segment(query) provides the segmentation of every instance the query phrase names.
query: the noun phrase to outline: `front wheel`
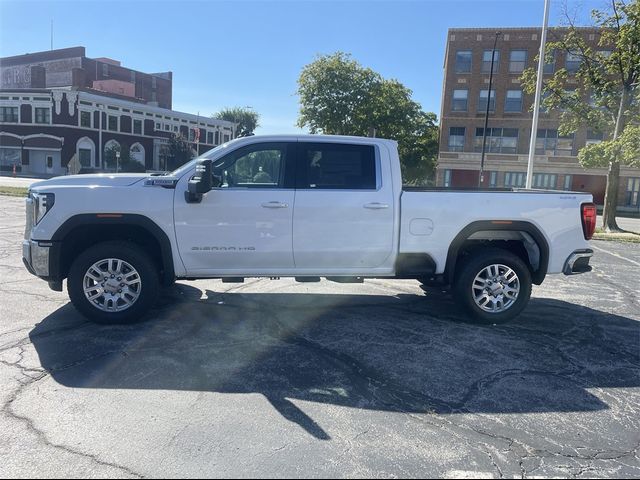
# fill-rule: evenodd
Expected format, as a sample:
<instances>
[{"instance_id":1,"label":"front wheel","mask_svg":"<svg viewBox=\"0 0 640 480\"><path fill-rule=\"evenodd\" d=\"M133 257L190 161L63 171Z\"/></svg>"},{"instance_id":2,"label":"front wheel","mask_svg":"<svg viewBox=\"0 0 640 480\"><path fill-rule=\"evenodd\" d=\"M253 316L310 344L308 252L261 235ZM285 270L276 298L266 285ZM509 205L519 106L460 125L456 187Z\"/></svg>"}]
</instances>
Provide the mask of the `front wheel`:
<instances>
[{"instance_id":1,"label":"front wheel","mask_svg":"<svg viewBox=\"0 0 640 480\"><path fill-rule=\"evenodd\" d=\"M508 251L500 249L492 248L472 251L457 270L454 292L457 299L470 314L477 320L484 323L501 323L511 320L521 313L526 306L530 298L532 285L531 274L528 267L519 257Z\"/></svg>"},{"instance_id":2,"label":"front wheel","mask_svg":"<svg viewBox=\"0 0 640 480\"><path fill-rule=\"evenodd\" d=\"M110 241L95 245L82 252L74 261L69 272L67 285L69 296L74 306L88 319L97 323L110 324L132 323L141 320L146 312L156 303L159 290L159 278L156 266L150 257L138 246L129 242Z\"/></svg>"}]
</instances>

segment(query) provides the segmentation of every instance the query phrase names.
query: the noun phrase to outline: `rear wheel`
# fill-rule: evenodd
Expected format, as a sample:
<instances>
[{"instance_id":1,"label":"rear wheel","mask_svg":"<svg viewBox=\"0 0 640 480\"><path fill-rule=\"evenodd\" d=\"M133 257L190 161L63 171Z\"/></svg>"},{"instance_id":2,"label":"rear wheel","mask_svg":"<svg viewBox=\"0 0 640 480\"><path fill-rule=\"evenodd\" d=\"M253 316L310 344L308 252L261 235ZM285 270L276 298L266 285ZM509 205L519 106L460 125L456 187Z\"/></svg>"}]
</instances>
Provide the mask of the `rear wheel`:
<instances>
[{"instance_id":1,"label":"rear wheel","mask_svg":"<svg viewBox=\"0 0 640 480\"><path fill-rule=\"evenodd\" d=\"M155 304L159 290L159 278L156 266L149 256L136 245L128 242L111 241L98 244L82 252L75 260L70 269L67 285L70 299L76 308L88 319L97 323L114 324L131 323L141 320L146 312Z\"/></svg>"},{"instance_id":2,"label":"rear wheel","mask_svg":"<svg viewBox=\"0 0 640 480\"><path fill-rule=\"evenodd\" d=\"M477 320L484 323L501 323L511 320L521 313L526 306L530 298L532 283L529 269L522 259L509 251L491 248L471 252L458 269L454 290L456 298L463 306Z\"/></svg>"}]
</instances>

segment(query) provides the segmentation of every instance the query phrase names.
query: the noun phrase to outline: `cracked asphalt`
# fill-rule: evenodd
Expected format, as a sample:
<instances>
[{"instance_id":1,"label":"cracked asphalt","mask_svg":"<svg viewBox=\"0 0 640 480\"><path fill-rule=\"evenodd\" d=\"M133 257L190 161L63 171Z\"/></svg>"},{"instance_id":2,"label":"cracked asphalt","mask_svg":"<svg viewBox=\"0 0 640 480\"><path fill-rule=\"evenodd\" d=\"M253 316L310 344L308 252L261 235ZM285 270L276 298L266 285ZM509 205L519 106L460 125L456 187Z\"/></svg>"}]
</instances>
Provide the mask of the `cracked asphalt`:
<instances>
[{"instance_id":1,"label":"cracked asphalt","mask_svg":"<svg viewBox=\"0 0 640 480\"><path fill-rule=\"evenodd\" d=\"M595 241L594 273L572 277L553 276L534 289L532 301L518 321L502 326L481 326L470 323L449 297L434 289L424 293L414 281L371 280L361 285L299 284L289 280L250 280L243 284L223 284L218 281L182 282L164 292L149 321L133 326L104 327L87 323L68 302L66 293L51 292L45 283L28 274L22 266L20 244L24 227L23 200L0 196L0 477L455 477L459 478L572 477L640 478L640 245Z\"/></svg>"}]
</instances>

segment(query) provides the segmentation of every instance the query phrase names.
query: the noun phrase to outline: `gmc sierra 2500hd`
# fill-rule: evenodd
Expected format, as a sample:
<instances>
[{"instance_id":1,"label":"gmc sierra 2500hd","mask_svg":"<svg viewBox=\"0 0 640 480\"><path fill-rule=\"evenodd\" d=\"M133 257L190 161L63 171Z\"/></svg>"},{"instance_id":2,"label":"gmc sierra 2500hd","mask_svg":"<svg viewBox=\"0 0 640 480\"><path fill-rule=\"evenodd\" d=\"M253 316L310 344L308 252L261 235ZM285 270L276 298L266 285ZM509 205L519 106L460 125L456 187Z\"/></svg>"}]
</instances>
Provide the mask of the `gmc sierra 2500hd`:
<instances>
[{"instance_id":1,"label":"gmc sierra 2500hd","mask_svg":"<svg viewBox=\"0 0 640 480\"><path fill-rule=\"evenodd\" d=\"M593 253L588 242L595 228L596 210L589 194L569 192L524 190L451 190L403 188L396 142L371 138L307 135L302 136L254 136L237 139L217 147L169 174L78 175L54 178L32 185L26 202L27 218L23 254L25 266L59 292L65 279L72 304L89 319L106 324L137 321L154 303L162 286L169 286L177 279L221 278L225 281L242 281L246 277L294 277L300 281L318 281L321 276L340 282L360 282L365 278L387 277L416 279L424 284L450 285L459 302L479 321L498 322L511 319L521 312L529 300L532 283L540 284L548 273L571 274L590 271L589 260Z\"/></svg>"}]
</instances>

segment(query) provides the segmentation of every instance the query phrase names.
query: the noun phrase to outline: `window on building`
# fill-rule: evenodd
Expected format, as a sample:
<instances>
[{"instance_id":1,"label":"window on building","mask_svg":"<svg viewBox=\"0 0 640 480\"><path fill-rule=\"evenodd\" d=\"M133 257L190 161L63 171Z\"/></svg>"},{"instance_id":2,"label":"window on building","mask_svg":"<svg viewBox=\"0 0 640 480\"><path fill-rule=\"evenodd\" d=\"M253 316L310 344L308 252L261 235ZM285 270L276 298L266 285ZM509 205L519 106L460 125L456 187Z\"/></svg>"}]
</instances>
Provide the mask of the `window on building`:
<instances>
[{"instance_id":1,"label":"window on building","mask_svg":"<svg viewBox=\"0 0 640 480\"><path fill-rule=\"evenodd\" d=\"M626 206L632 207L636 207L640 206L640 178L636 178L630 177L627 181L627 189Z\"/></svg>"},{"instance_id":2,"label":"window on building","mask_svg":"<svg viewBox=\"0 0 640 480\"><path fill-rule=\"evenodd\" d=\"M49 124L50 122L50 108L48 107L45 108L37 107L35 109L35 123L42 124Z\"/></svg>"},{"instance_id":3,"label":"window on building","mask_svg":"<svg viewBox=\"0 0 640 480\"><path fill-rule=\"evenodd\" d=\"M91 128L92 120L92 116L91 112L87 111L81 111L80 114L80 126L83 127L87 128Z\"/></svg>"},{"instance_id":4,"label":"window on building","mask_svg":"<svg viewBox=\"0 0 640 480\"><path fill-rule=\"evenodd\" d=\"M108 77L109 75L109 65L105 63L102 63L102 74L104 77Z\"/></svg>"},{"instance_id":5,"label":"window on building","mask_svg":"<svg viewBox=\"0 0 640 480\"><path fill-rule=\"evenodd\" d=\"M548 129L539 129L537 133L536 144L536 149L535 153L539 155L556 156L569 156L573 155L574 134L564 136L558 135L558 130Z\"/></svg>"},{"instance_id":6,"label":"window on building","mask_svg":"<svg viewBox=\"0 0 640 480\"><path fill-rule=\"evenodd\" d=\"M108 130L113 131L118 131L118 117L114 115L109 115L108 118L108 127L107 125Z\"/></svg>"},{"instance_id":7,"label":"window on building","mask_svg":"<svg viewBox=\"0 0 640 480\"><path fill-rule=\"evenodd\" d=\"M133 133L136 134L142 134L142 120L136 119L134 119L133 122Z\"/></svg>"},{"instance_id":8,"label":"window on building","mask_svg":"<svg viewBox=\"0 0 640 480\"><path fill-rule=\"evenodd\" d=\"M491 188L496 188L497 186L497 180L498 172L494 171L491 171L490 174L489 179L490 177L489 186Z\"/></svg>"},{"instance_id":9,"label":"window on building","mask_svg":"<svg viewBox=\"0 0 640 480\"><path fill-rule=\"evenodd\" d=\"M457 89L453 91L452 111L467 111L468 107L468 89Z\"/></svg>"},{"instance_id":10,"label":"window on building","mask_svg":"<svg viewBox=\"0 0 640 480\"><path fill-rule=\"evenodd\" d=\"M522 110L523 95L522 90L507 90L505 101L505 105L504 112L521 112Z\"/></svg>"},{"instance_id":11,"label":"window on building","mask_svg":"<svg viewBox=\"0 0 640 480\"><path fill-rule=\"evenodd\" d=\"M492 153L513 154L517 153L518 133L518 129L512 128L487 128L486 151ZM483 128L476 128L476 132L474 142L474 149L477 153L482 151L483 134L484 130Z\"/></svg>"},{"instance_id":12,"label":"window on building","mask_svg":"<svg viewBox=\"0 0 640 480\"><path fill-rule=\"evenodd\" d=\"M546 74L553 74L555 71L555 59L556 55L554 50L551 50L545 57L545 62L543 68L543 73Z\"/></svg>"},{"instance_id":13,"label":"window on building","mask_svg":"<svg viewBox=\"0 0 640 480\"><path fill-rule=\"evenodd\" d=\"M455 73L470 73L472 70L472 51L468 50L465 50L456 52L455 69Z\"/></svg>"},{"instance_id":14,"label":"window on building","mask_svg":"<svg viewBox=\"0 0 640 480\"><path fill-rule=\"evenodd\" d=\"M155 122L155 129L156 131L160 131L162 128L162 126L160 122Z\"/></svg>"},{"instance_id":15,"label":"window on building","mask_svg":"<svg viewBox=\"0 0 640 480\"><path fill-rule=\"evenodd\" d=\"M11 123L18 123L19 119L18 112L18 107L0 107L0 122Z\"/></svg>"},{"instance_id":16,"label":"window on building","mask_svg":"<svg viewBox=\"0 0 640 480\"><path fill-rule=\"evenodd\" d=\"M50 169L54 168L53 167L53 156L47 156L46 159L47 168Z\"/></svg>"},{"instance_id":17,"label":"window on building","mask_svg":"<svg viewBox=\"0 0 640 480\"><path fill-rule=\"evenodd\" d=\"M132 70L130 73L131 75L131 83L135 84L136 80L136 72Z\"/></svg>"},{"instance_id":18,"label":"window on building","mask_svg":"<svg viewBox=\"0 0 640 480\"><path fill-rule=\"evenodd\" d=\"M78 148L78 153L80 164L84 167L89 167L93 166L91 164L92 151L93 150L89 149L80 148L79 150Z\"/></svg>"},{"instance_id":19,"label":"window on building","mask_svg":"<svg viewBox=\"0 0 640 480\"><path fill-rule=\"evenodd\" d=\"M213 144L213 133L212 131L208 131L207 134L207 144Z\"/></svg>"},{"instance_id":20,"label":"window on building","mask_svg":"<svg viewBox=\"0 0 640 480\"><path fill-rule=\"evenodd\" d=\"M485 50L483 53L481 71L483 73L490 73L491 69L492 55L493 50ZM497 49L494 54L494 64L493 73L497 72L499 68L499 63L500 53Z\"/></svg>"},{"instance_id":21,"label":"window on building","mask_svg":"<svg viewBox=\"0 0 640 480\"><path fill-rule=\"evenodd\" d=\"M230 139L230 135L226 134L224 134L223 137L223 143L225 143L229 141Z\"/></svg>"},{"instance_id":22,"label":"window on building","mask_svg":"<svg viewBox=\"0 0 640 480\"><path fill-rule=\"evenodd\" d=\"M480 92L478 104L478 112L485 112L487 107L487 102L488 90L481 90ZM494 112L495 110L495 90L491 90L491 94L489 104L489 111Z\"/></svg>"},{"instance_id":23,"label":"window on building","mask_svg":"<svg viewBox=\"0 0 640 480\"><path fill-rule=\"evenodd\" d=\"M505 187L516 188L521 188L525 187L526 183L526 173L518 172L506 172L505 175L505 182L504 180Z\"/></svg>"},{"instance_id":24,"label":"window on building","mask_svg":"<svg viewBox=\"0 0 640 480\"><path fill-rule=\"evenodd\" d=\"M220 142L220 135L218 131L215 132L214 145L218 145Z\"/></svg>"},{"instance_id":25,"label":"window on building","mask_svg":"<svg viewBox=\"0 0 640 480\"><path fill-rule=\"evenodd\" d=\"M450 127L449 132L449 151L456 152L461 152L464 150L465 138L465 127Z\"/></svg>"},{"instance_id":26,"label":"window on building","mask_svg":"<svg viewBox=\"0 0 640 480\"><path fill-rule=\"evenodd\" d=\"M569 191L571 189L572 181L572 176L570 175L565 175L563 188L565 191Z\"/></svg>"},{"instance_id":27,"label":"window on building","mask_svg":"<svg viewBox=\"0 0 640 480\"><path fill-rule=\"evenodd\" d=\"M568 73L576 73L579 69L581 65L582 59L578 52L568 52L566 58L566 62L565 67Z\"/></svg>"},{"instance_id":28,"label":"window on building","mask_svg":"<svg viewBox=\"0 0 640 480\"><path fill-rule=\"evenodd\" d=\"M169 124L164 124L164 130L167 131L171 131L171 125Z\"/></svg>"},{"instance_id":29,"label":"window on building","mask_svg":"<svg viewBox=\"0 0 640 480\"><path fill-rule=\"evenodd\" d=\"M527 55L527 50L513 50L510 52L509 67L509 73L522 73L526 67Z\"/></svg>"},{"instance_id":30,"label":"window on building","mask_svg":"<svg viewBox=\"0 0 640 480\"><path fill-rule=\"evenodd\" d=\"M451 187L451 181L452 171L449 169L445 170L444 171L443 187Z\"/></svg>"},{"instance_id":31,"label":"window on building","mask_svg":"<svg viewBox=\"0 0 640 480\"><path fill-rule=\"evenodd\" d=\"M548 189L556 189L557 185L557 174L538 173L533 175L532 184L533 188Z\"/></svg>"},{"instance_id":32,"label":"window on building","mask_svg":"<svg viewBox=\"0 0 640 480\"><path fill-rule=\"evenodd\" d=\"M586 145L597 144L602 142L604 138L604 136L603 132L600 132L592 130L588 130L587 132L587 136Z\"/></svg>"}]
</instances>

